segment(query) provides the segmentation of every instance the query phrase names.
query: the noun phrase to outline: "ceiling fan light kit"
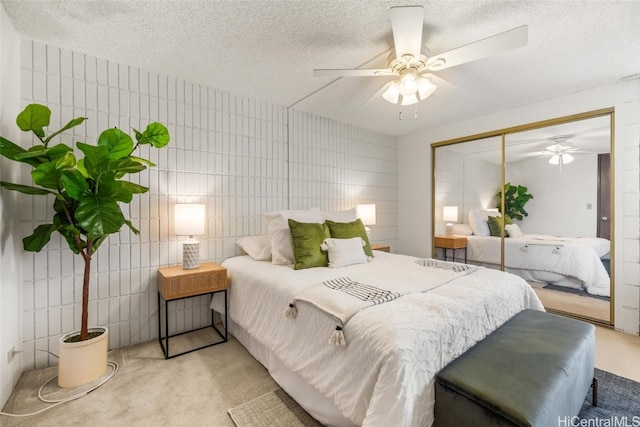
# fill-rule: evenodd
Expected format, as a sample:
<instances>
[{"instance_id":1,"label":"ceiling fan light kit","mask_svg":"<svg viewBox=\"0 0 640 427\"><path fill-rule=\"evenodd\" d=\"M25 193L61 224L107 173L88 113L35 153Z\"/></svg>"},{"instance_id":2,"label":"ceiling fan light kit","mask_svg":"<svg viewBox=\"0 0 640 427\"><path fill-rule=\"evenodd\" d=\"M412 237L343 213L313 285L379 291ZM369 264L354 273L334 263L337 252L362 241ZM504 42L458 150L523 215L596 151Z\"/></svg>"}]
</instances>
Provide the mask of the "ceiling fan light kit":
<instances>
[{"instance_id":1,"label":"ceiling fan light kit","mask_svg":"<svg viewBox=\"0 0 640 427\"><path fill-rule=\"evenodd\" d=\"M322 77L365 77L398 76L398 78L382 87L378 93L382 92L382 98L390 103L403 106L416 104L430 96L437 88L426 75L433 71L438 71L526 45L528 37L528 29L526 25L474 42L439 55L431 57L428 49L422 45L424 18L424 6L393 6L390 13L394 44L394 51L389 55L386 69L315 69L314 75Z\"/></svg>"}]
</instances>

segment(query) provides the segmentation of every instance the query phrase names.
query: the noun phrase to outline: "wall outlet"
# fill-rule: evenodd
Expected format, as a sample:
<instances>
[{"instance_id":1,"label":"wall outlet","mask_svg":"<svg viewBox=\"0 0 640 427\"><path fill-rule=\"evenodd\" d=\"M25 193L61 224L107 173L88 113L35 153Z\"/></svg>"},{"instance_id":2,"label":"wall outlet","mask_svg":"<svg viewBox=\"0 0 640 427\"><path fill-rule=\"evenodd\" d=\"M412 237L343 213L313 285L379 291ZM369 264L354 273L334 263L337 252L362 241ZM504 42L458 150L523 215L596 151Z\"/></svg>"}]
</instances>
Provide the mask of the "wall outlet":
<instances>
[{"instance_id":1,"label":"wall outlet","mask_svg":"<svg viewBox=\"0 0 640 427\"><path fill-rule=\"evenodd\" d=\"M14 347L12 347L9 351L7 355L7 363L11 363L16 353Z\"/></svg>"}]
</instances>

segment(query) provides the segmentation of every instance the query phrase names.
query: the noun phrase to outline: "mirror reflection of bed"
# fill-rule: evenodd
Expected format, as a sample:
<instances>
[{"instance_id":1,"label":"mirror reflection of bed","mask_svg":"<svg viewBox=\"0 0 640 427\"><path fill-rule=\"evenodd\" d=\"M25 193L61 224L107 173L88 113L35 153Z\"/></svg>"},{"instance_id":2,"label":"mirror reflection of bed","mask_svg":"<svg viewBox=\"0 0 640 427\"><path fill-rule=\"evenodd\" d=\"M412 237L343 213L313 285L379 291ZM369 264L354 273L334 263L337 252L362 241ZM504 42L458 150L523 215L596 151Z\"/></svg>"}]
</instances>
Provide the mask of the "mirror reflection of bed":
<instances>
[{"instance_id":1,"label":"mirror reflection of bed","mask_svg":"<svg viewBox=\"0 0 640 427\"><path fill-rule=\"evenodd\" d=\"M502 135L434 147L434 235L445 235L445 225L442 216L444 206L456 206L460 214L453 226L454 234L467 236L467 259L472 263L505 270L521 276L533 287L547 309L611 324L610 231L610 171L608 167L611 148L610 114L600 115L564 123L555 122L538 128L522 128L515 132L504 132L504 178L502 178ZM525 202L523 219L512 218L513 225L505 223L504 256L502 252L500 199L496 197L502 182L526 187L533 198Z\"/></svg>"}]
</instances>

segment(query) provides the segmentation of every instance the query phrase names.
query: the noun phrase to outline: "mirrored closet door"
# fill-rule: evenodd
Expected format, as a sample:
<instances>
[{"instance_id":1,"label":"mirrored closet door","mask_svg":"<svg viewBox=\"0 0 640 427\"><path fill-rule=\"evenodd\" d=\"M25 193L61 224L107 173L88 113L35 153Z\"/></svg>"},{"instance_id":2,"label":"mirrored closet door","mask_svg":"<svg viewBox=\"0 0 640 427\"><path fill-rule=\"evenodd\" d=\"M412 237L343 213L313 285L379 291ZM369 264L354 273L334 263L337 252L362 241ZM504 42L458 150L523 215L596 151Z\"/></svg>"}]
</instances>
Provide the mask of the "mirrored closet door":
<instances>
[{"instance_id":1,"label":"mirrored closet door","mask_svg":"<svg viewBox=\"0 0 640 427\"><path fill-rule=\"evenodd\" d=\"M453 231L454 240L466 240L465 254L468 262L515 273L524 278L535 290L548 310L611 325L613 321L612 216L612 135L613 109L605 109L486 133L432 145L433 171L433 236L444 236ZM448 252L434 244L434 256L443 258Z\"/></svg>"}]
</instances>

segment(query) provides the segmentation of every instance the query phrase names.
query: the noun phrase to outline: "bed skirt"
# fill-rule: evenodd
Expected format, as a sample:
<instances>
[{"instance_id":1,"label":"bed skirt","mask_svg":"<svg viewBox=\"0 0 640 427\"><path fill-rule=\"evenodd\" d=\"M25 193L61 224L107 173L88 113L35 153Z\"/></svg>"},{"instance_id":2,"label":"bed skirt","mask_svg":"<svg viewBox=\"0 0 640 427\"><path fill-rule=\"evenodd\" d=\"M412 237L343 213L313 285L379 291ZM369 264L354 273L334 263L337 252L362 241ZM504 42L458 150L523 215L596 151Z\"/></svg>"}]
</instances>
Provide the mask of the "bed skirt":
<instances>
[{"instance_id":1,"label":"bed skirt","mask_svg":"<svg viewBox=\"0 0 640 427\"><path fill-rule=\"evenodd\" d=\"M266 368L271 376L285 392L286 392L306 411L325 426L349 427L357 426L344 417L334 404L312 386L307 383L298 375L286 367L274 354L255 339L245 330L229 318L229 331L248 351L252 356Z\"/></svg>"}]
</instances>

